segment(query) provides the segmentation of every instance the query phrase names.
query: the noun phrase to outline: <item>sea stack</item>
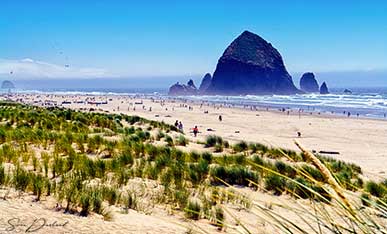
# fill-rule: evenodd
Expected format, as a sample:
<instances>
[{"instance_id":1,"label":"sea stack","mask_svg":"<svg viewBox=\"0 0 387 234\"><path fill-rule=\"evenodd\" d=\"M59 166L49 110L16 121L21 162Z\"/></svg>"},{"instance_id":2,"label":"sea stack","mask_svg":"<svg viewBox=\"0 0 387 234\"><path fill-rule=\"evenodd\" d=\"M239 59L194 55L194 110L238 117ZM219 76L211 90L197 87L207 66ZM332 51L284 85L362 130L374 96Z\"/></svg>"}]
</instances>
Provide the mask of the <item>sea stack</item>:
<instances>
[{"instance_id":1,"label":"sea stack","mask_svg":"<svg viewBox=\"0 0 387 234\"><path fill-rule=\"evenodd\" d=\"M179 82L178 82L170 87L169 90L168 95L175 96L193 95L197 95L198 91L192 79L190 79L185 86L185 84L179 84Z\"/></svg>"},{"instance_id":2,"label":"sea stack","mask_svg":"<svg viewBox=\"0 0 387 234\"><path fill-rule=\"evenodd\" d=\"M323 82L320 88L320 94L329 94L329 91L327 86L325 82Z\"/></svg>"},{"instance_id":3,"label":"sea stack","mask_svg":"<svg viewBox=\"0 0 387 234\"><path fill-rule=\"evenodd\" d=\"M189 89L196 90L197 92L197 89L192 79L190 79L187 83L187 85Z\"/></svg>"},{"instance_id":4,"label":"sea stack","mask_svg":"<svg viewBox=\"0 0 387 234\"><path fill-rule=\"evenodd\" d=\"M1 89L14 89L15 87L15 86L12 82L8 80L4 80L1 85Z\"/></svg>"},{"instance_id":5,"label":"sea stack","mask_svg":"<svg viewBox=\"0 0 387 234\"><path fill-rule=\"evenodd\" d=\"M286 95L300 93L301 91L296 88L289 74L286 69L280 53L269 43L259 36L249 31L245 31L233 41L224 52L219 60L210 85L205 93L211 94L230 95L235 95L254 94L258 95L271 94L281 94Z\"/></svg>"},{"instance_id":6,"label":"sea stack","mask_svg":"<svg viewBox=\"0 0 387 234\"><path fill-rule=\"evenodd\" d=\"M353 93L352 92L352 91L348 89L345 89L343 92L343 93L348 95Z\"/></svg>"},{"instance_id":7,"label":"sea stack","mask_svg":"<svg viewBox=\"0 0 387 234\"><path fill-rule=\"evenodd\" d=\"M300 89L308 93L318 93L319 91L319 86L314 74L310 72L308 72L303 74L300 80Z\"/></svg>"},{"instance_id":8,"label":"sea stack","mask_svg":"<svg viewBox=\"0 0 387 234\"><path fill-rule=\"evenodd\" d=\"M210 73L207 73L202 79L199 89L200 94L201 93L203 93L207 90L211 83L212 79L212 77Z\"/></svg>"}]
</instances>

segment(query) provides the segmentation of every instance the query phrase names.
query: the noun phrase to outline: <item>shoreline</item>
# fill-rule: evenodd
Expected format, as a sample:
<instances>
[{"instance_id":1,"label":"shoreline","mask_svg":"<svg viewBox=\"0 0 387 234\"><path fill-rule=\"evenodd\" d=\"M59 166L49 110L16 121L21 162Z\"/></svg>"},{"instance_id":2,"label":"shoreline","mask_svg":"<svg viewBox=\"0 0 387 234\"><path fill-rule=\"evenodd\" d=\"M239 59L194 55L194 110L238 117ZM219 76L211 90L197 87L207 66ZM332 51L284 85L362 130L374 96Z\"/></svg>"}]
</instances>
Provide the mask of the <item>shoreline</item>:
<instances>
[{"instance_id":1,"label":"shoreline","mask_svg":"<svg viewBox=\"0 0 387 234\"><path fill-rule=\"evenodd\" d=\"M21 92L10 93L12 95L43 95L66 96L77 96L100 97L126 97L140 99L172 101L176 101L184 103L190 103L198 105L203 104L216 105L225 107L226 106L239 109L247 109L251 108L260 111L283 112L289 112L294 115L299 115L299 111L303 115L317 115L323 117L335 117L339 118L362 119L387 121L387 110L386 113L373 114L372 112L357 111L351 110L355 107L348 107L348 110L345 110L341 107L332 106L325 109L323 108L325 107L302 104L297 105L293 103L267 103L258 101L255 103L242 103L247 101L243 99L239 104L231 101L204 100L194 100L193 98L198 96L170 96L166 94L157 92L142 93L130 92L118 93L114 92L94 91L87 92L81 91L34 91L26 90ZM231 100L236 97L246 97L244 96L219 96L215 95L209 97L225 97ZM9 93L0 93L1 98L7 97ZM339 95L341 94L331 93L335 95ZM349 111L350 116L347 115Z\"/></svg>"},{"instance_id":2,"label":"shoreline","mask_svg":"<svg viewBox=\"0 0 387 234\"><path fill-rule=\"evenodd\" d=\"M266 106L264 104L260 105L234 105L225 108L231 108L249 111L256 111L276 113L281 114L281 113L286 114L289 110L289 114L295 116L313 116L319 118L319 117L324 118L328 118L351 119L361 119L370 120L383 121L387 121L387 117L382 117L378 118L370 116L360 115L359 116L353 115L349 117L345 114L336 112L322 111L306 109L300 109L303 111L297 111L297 108L282 107L272 106ZM173 97L167 96L168 98L162 100L177 100L178 102L185 103L189 102L196 105L199 105L204 102L208 103L212 105L219 105L219 103L206 101L195 101L187 99L181 98L174 99ZM143 99L152 99L146 97ZM248 107L253 107L253 110ZM284 108L284 111L280 110ZM232 104L227 104L230 105ZM255 110L254 107L255 106Z\"/></svg>"}]
</instances>

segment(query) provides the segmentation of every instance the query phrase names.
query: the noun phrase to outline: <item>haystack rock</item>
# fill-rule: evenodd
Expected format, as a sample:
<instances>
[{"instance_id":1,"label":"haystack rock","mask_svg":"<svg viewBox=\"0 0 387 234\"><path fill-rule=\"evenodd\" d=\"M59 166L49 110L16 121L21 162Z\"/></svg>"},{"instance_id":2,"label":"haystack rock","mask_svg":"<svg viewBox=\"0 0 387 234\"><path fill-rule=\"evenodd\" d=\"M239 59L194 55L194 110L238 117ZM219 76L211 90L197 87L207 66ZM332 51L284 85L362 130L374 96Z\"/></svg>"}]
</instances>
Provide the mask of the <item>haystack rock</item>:
<instances>
[{"instance_id":1,"label":"haystack rock","mask_svg":"<svg viewBox=\"0 0 387 234\"><path fill-rule=\"evenodd\" d=\"M323 82L320 88L320 94L329 94L329 91L327 86L325 82Z\"/></svg>"},{"instance_id":2,"label":"haystack rock","mask_svg":"<svg viewBox=\"0 0 387 234\"><path fill-rule=\"evenodd\" d=\"M289 74L286 69L280 53L269 43L259 36L249 31L245 31L234 40L224 52L219 60L210 85L205 93L212 94L231 95L252 94L256 94L260 95L265 94L293 94L302 92L296 88Z\"/></svg>"},{"instance_id":3,"label":"haystack rock","mask_svg":"<svg viewBox=\"0 0 387 234\"><path fill-rule=\"evenodd\" d=\"M207 73L203 78L200 85L199 90L200 93L204 93L208 88L211 85L212 77L210 73Z\"/></svg>"},{"instance_id":4,"label":"haystack rock","mask_svg":"<svg viewBox=\"0 0 387 234\"><path fill-rule=\"evenodd\" d=\"M300 80L300 88L301 90L306 92L311 93L319 92L319 86L314 74L310 72L308 72L303 74Z\"/></svg>"},{"instance_id":5,"label":"haystack rock","mask_svg":"<svg viewBox=\"0 0 387 234\"><path fill-rule=\"evenodd\" d=\"M169 90L168 95L178 96L191 95L195 95L199 92L198 91L193 81L194 80L189 80L187 84L179 84L179 82L178 82L170 87Z\"/></svg>"}]
</instances>

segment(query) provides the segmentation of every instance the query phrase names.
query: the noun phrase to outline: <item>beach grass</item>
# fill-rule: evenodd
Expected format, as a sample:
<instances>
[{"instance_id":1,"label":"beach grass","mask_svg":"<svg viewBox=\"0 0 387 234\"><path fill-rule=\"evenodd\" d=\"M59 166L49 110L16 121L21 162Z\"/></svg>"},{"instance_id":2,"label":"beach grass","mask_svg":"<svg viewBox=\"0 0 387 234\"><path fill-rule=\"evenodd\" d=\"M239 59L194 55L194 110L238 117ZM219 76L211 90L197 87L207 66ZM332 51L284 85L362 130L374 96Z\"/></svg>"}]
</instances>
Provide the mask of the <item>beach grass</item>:
<instances>
[{"instance_id":1,"label":"beach grass","mask_svg":"<svg viewBox=\"0 0 387 234\"><path fill-rule=\"evenodd\" d=\"M323 233L327 232L338 233L371 233L375 232L386 233L379 219L386 212L387 190L385 181L363 181L361 168L356 165L330 158L312 154L299 143L301 153L285 149L269 147L259 143L241 141L232 146L221 137L213 135L207 137L203 148L209 151L199 152L191 150L181 150L177 147L189 147L191 141L173 126L160 122L148 120L137 116L76 111L58 108L42 108L13 103L1 102L0 107L0 186L13 188L20 192L29 193L35 196L35 201L39 201L45 196L52 196L64 207L63 212L86 216L93 212L105 216L108 221L113 217L108 207L120 207L125 211L131 209L149 213L148 207L159 205L168 205L188 219L206 219L220 229L232 228L230 221L235 215L227 209L227 204L234 204L254 214L257 220L263 220L278 232L291 233ZM289 196L295 201L294 206L275 204L275 206L294 212L293 216L303 221L302 225L245 195L239 188L262 192L274 197ZM244 220L236 217L240 232L245 233L250 230L242 226ZM300 205L299 200L308 200L310 205Z\"/></svg>"}]
</instances>

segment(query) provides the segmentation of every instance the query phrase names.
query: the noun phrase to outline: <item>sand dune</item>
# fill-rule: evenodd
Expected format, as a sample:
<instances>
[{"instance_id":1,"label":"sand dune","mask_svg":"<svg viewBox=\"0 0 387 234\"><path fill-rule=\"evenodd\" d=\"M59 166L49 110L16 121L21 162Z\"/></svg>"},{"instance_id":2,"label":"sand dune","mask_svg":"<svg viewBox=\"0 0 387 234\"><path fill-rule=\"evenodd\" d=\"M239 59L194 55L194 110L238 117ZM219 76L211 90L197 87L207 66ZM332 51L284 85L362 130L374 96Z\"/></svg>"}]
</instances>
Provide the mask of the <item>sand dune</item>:
<instances>
[{"instance_id":1,"label":"sand dune","mask_svg":"<svg viewBox=\"0 0 387 234\"><path fill-rule=\"evenodd\" d=\"M38 202L40 203L31 202L33 198L29 196L23 196L19 198L0 200L0 206L2 211L0 214L0 233L19 233L28 232L28 227L30 232L37 233L115 233L183 233L187 228L173 223L179 221L172 217L167 217L171 222L166 222L162 215L154 214L152 216L143 214L130 210L128 214L121 214L114 211L114 221L104 221L102 217L95 215L87 217L81 217L69 214L64 214L63 211L54 211L50 202ZM44 224L53 226L41 226Z\"/></svg>"},{"instance_id":2,"label":"sand dune","mask_svg":"<svg viewBox=\"0 0 387 234\"><path fill-rule=\"evenodd\" d=\"M387 162L387 126L386 121L353 117L349 118L332 115L323 115L304 113L300 115L296 112L287 113L276 110L268 110L264 109L252 110L248 108L232 108L195 103L170 100L163 101L114 95L110 96L54 95L29 95L22 94L11 97L15 100L18 99L30 104L41 105L46 101L54 101L59 105L68 108L78 109L83 108L93 108L111 112L138 115L150 119L172 124L177 120L182 121L187 134L196 124L199 128L200 132L198 139L204 139L205 136L213 134L219 135L228 140L233 141L243 140L263 143L269 145L297 150L292 140L297 137L297 132L301 132L302 136L299 140L309 149L319 151L335 151L341 154L332 156L345 161L358 164L369 177L386 177L386 170L383 164ZM106 102L106 104L87 104L86 100L97 102ZM64 100L72 103L61 105ZM223 121L218 120L218 115L222 115ZM83 101L83 103L74 103L77 101ZM206 131L210 128L214 131Z\"/></svg>"},{"instance_id":3,"label":"sand dune","mask_svg":"<svg viewBox=\"0 0 387 234\"><path fill-rule=\"evenodd\" d=\"M203 141L207 135L216 134L232 142L243 140L297 150L292 140L297 137L297 132L301 132L300 142L309 149L319 151L335 151L341 153L330 156L360 165L369 178L385 178L384 164L387 160L386 146L387 138L387 126L385 121L355 118L346 118L335 116L304 113L304 114L281 112L277 110L256 110L205 105L168 100L164 101L140 98L135 98L115 96L87 96L31 95L21 94L10 97L20 102L41 106L45 103L55 103L65 108L88 110L92 108L96 111L137 115L147 118L172 124L177 120L182 121L186 135L192 142ZM176 215L170 216L165 207L157 207L152 210L152 215L147 215L130 210L128 214L124 214L118 210L114 210L114 221L104 221L102 216L94 214L86 218L73 215L54 210L55 200L49 197L40 202L32 202L33 196L24 194L23 196L7 196L7 200L0 200L0 207L3 212L0 213L0 233L24 232L33 224L33 228L39 229L35 233L184 233L190 230L190 223ZM248 191L249 195L255 200L266 201L274 201L271 195L260 192ZM265 226L258 223L249 212L236 213L250 222L249 227ZM217 233L216 227L209 225L207 221L203 222L195 222L195 227L202 227L211 232ZM194 137L190 129L197 125L200 131L198 137ZM191 143L189 149L204 150L200 145ZM42 221L52 225L38 228ZM280 201L290 204L287 198L281 197ZM217 118L222 115L222 122ZM1 191L2 198L5 191ZM229 229L225 232L234 232Z\"/></svg>"}]
</instances>

